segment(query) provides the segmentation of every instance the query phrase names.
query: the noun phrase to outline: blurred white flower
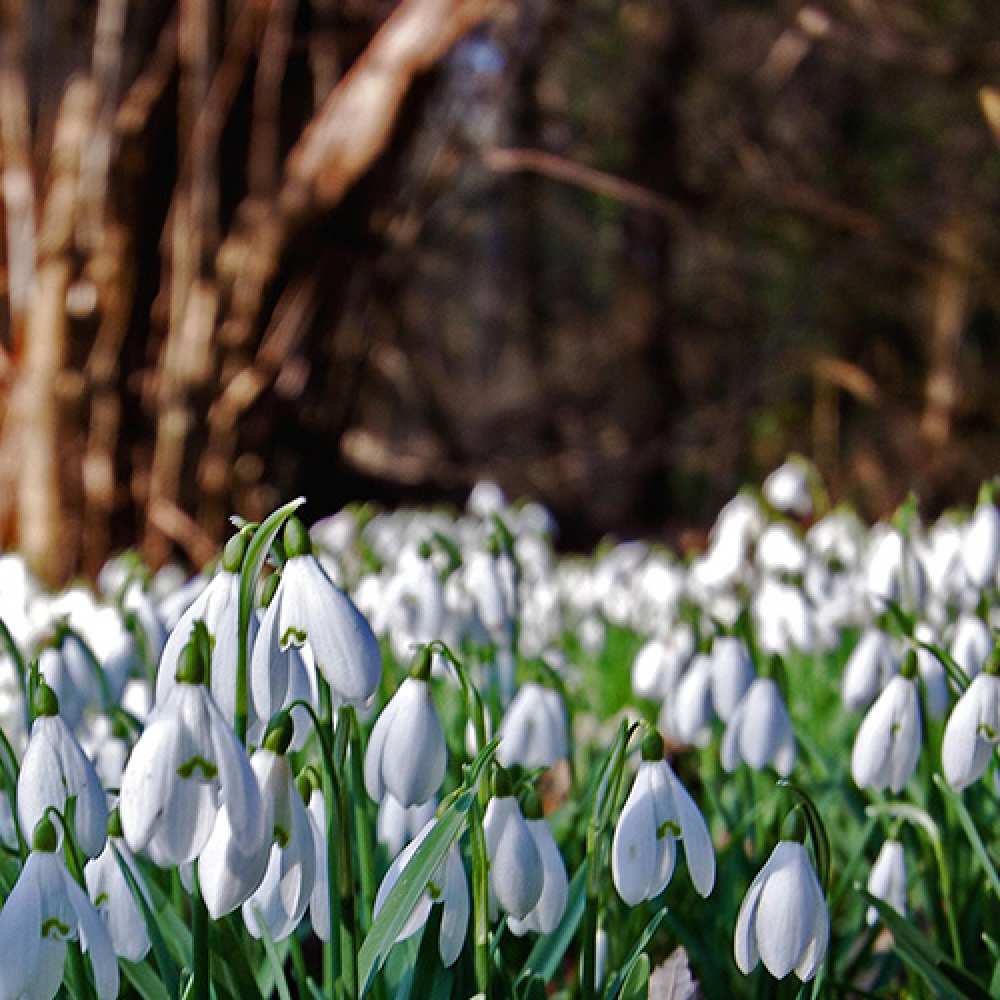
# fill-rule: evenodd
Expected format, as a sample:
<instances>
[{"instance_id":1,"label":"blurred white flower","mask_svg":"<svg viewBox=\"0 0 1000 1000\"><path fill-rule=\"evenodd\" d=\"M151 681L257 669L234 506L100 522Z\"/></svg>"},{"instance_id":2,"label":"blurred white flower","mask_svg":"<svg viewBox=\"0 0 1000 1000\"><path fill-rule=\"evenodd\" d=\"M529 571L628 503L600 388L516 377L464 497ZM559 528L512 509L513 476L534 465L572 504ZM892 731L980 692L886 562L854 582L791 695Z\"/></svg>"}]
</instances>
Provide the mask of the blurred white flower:
<instances>
[{"instance_id":1,"label":"blurred white flower","mask_svg":"<svg viewBox=\"0 0 1000 1000\"><path fill-rule=\"evenodd\" d=\"M897 840L887 839L883 844L872 867L866 888L872 895L890 905L901 917L906 915L906 867L903 845ZM866 912L867 923L872 926L878 922L878 911L872 905Z\"/></svg>"},{"instance_id":2,"label":"blurred white flower","mask_svg":"<svg viewBox=\"0 0 1000 1000\"><path fill-rule=\"evenodd\" d=\"M897 795L913 775L917 765L922 743L922 732L918 694L912 675L906 677L905 673L894 677L866 714L857 733L852 752L851 769L854 780L859 788L871 788L880 792L888 787Z\"/></svg>"},{"instance_id":3,"label":"blurred white flower","mask_svg":"<svg viewBox=\"0 0 1000 1000\"><path fill-rule=\"evenodd\" d=\"M776 682L769 678L756 678L732 715L726 728L720 750L722 766L728 771L735 770L742 760L758 771L771 764L781 776L787 776L793 768L796 756L795 735L788 712Z\"/></svg>"}]
</instances>

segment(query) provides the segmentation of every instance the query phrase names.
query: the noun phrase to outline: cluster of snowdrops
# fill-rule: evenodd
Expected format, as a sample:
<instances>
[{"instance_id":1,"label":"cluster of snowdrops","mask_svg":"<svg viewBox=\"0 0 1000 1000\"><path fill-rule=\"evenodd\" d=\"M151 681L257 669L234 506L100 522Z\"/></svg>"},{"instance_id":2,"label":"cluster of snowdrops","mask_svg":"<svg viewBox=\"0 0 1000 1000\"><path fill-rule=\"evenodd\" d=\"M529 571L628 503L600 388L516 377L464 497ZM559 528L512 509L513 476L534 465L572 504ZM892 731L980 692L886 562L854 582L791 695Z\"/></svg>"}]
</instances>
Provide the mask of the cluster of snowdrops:
<instances>
[{"instance_id":1,"label":"cluster of snowdrops","mask_svg":"<svg viewBox=\"0 0 1000 1000\"><path fill-rule=\"evenodd\" d=\"M605 545L590 558L557 555L553 517L537 503L510 503L494 484L478 484L463 511L347 509L305 528L297 500L256 525L239 522L216 563L192 578L173 565L152 574L130 553L106 565L96 587L44 593L16 554L0 556L0 897L0 999L138 996L157 1000L313 997L673 997L742 995L987 997L1000 987L1000 950L990 931L1000 911L993 750L1000 737L1000 654L995 650L1000 522L991 482L972 506L925 525L912 498L888 521L866 527L849 508L831 508L813 467L795 457L721 510L704 551L681 557L642 542Z\"/></svg>"}]
</instances>

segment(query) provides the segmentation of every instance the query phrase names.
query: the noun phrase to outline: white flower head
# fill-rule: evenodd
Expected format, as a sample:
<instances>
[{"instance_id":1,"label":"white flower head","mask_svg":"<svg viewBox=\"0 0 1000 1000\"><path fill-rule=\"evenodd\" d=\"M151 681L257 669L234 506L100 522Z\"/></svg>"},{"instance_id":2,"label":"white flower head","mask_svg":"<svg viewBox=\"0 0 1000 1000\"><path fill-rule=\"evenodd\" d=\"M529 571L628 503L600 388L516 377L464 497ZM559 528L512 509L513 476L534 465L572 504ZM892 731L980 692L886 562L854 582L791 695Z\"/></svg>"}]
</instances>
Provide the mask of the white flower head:
<instances>
[{"instance_id":1,"label":"white flower head","mask_svg":"<svg viewBox=\"0 0 1000 1000\"><path fill-rule=\"evenodd\" d=\"M92 902L67 871L59 846L56 832L49 819L43 819L34 829L31 852L0 914L0 999L13 1000L29 997L33 1000L51 1000L56 994L63 979L67 941L77 941L90 959L98 997L102 1000L113 1000L119 990L119 969L108 928Z\"/></svg>"},{"instance_id":2,"label":"white flower head","mask_svg":"<svg viewBox=\"0 0 1000 1000\"><path fill-rule=\"evenodd\" d=\"M189 642L180 658L176 684L155 711L134 749L123 774L119 807L125 839L131 850L148 854L158 865L189 863L200 854L211 834L221 806L225 804L230 823L247 844L258 843L264 818L258 787L244 749L203 683L204 665L196 642Z\"/></svg>"},{"instance_id":3,"label":"white flower head","mask_svg":"<svg viewBox=\"0 0 1000 1000\"><path fill-rule=\"evenodd\" d=\"M954 707L946 724L942 744L942 766L946 780L954 789L961 790L978 780L986 770L995 747L1000 740L1000 679L996 653L985 670L974 678Z\"/></svg>"},{"instance_id":4,"label":"white flower head","mask_svg":"<svg viewBox=\"0 0 1000 1000\"><path fill-rule=\"evenodd\" d=\"M24 831L32 831L51 806L64 814L68 800L75 796L74 831L79 848L89 857L96 857L104 847L108 815L104 792L94 767L59 714L59 702L53 691L43 681L34 695L36 717L21 767L17 785L17 803L19 820Z\"/></svg>"},{"instance_id":5,"label":"white flower head","mask_svg":"<svg viewBox=\"0 0 1000 1000\"><path fill-rule=\"evenodd\" d=\"M123 870L125 866L151 907L152 901L145 886L143 877L132 854L121 835L120 818L114 812L109 820L109 835L104 849L98 857L87 862L83 869L88 895L106 923L115 954L133 962L140 962L150 949L150 942L142 913Z\"/></svg>"},{"instance_id":6,"label":"white flower head","mask_svg":"<svg viewBox=\"0 0 1000 1000\"><path fill-rule=\"evenodd\" d=\"M254 645L251 668L254 675L266 676L281 660L281 652L289 646L308 646L316 667L328 682L336 699L357 705L366 702L377 689L381 675L381 656L377 640L369 624L348 595L336 587L312 553L308 533L300 521L293 516L286 525L284 539L287 558L277 590L261 622L258 640Z\"/></svg>"},{"instance_id":7,"label":"white flower head","mask_svg":"<svg viewBox=\"0 0 1000 1000\"><path fill-rule=\"evenodd\" d=\"M506 767L518 764L527 769L551 766L568 755L568 727L566 713L562 699L558 692L532 680L522 685L508 707L500 727L501 742L497 752L497 759Z\"/></svg>"},{"instance_id":8,"label":"white flower head","mask_svg":"<svg viewBox=\"0 0 1000 1000\"><path fill-rule=\"evenodd\" d=\"M435 796L444 778L447 762L447 750L444 734L431 696L429 680L431 657L425 647L411 675L405 679L378 718L371 732L365 756L364 775L366 788L372 800L381 801L387 791L404 806L408 807L425 802Z\"/></svg>"},{"instance_id":9,"label":"white flower head","mask_svg":"<svg viewBox=\"0 0 1000 1000\"><path fill-rule=\"evenodd\" d=\"M723 722L728 722L740 702L755 678L754 665L743 639L733 636L718 636L713 641L711 653L712 669L711 690L715 712Z\"/></svg>"},{"instance_id":10,"label":"white flower head","mask_svg":"<svg viewBox=\"0 0 1000 1000\"><path fill-rule=\"evenodd\" d=\"M978 589L984 589L996 582L998 570L1000 566L1000 511L992 500L984 498L977 506L963 534L960 549L963 567L971 583Z\"/></svg>"},{"instance_id":11,"label":"white flower head","mask_svg":"<svg viewBox=\"0 0 1000 1000\"><path fill-rule=\"evenodd\" d=\"M427 921L432 905L439 904L443 906L439 940L439 953L443 964L450 968L460 955L466 936L470 912L470 901L467 879L457 844L454 844L433 876L397 937L397 941L405 940L422 928ZM435 827L437 820L432 818L391 864L378 889L374 906L374 915L379 913L397 882L418 849Z\"/></svg>"},{"instance_id":12,"label":"white flower head","mask_svg":"<svg viewBox=\"0 0 1000 1000\"><path fill-rule=\"evenodd\" d=\"M541 804L535 794L531 792L525 806L526 822L530 833L534 840L541 860L543 872L543 887L538 902L522 919L512 915L508 917L508 925L515 936L522 936L530 931L543 934L551 933L558 925L565 911L568 900L568 878L565 865L549 826L542 814Z\"/></svg>"},{"instance_id":13,"label":"white flower head","mask_svg":"<svg viewBox=\"0 0 1000 1000\"><path fill-rule=\"evenodd\" d=\"M528 827L517 799L508 791L509 779L501 772L502 777L496 783L494 796L488 803L483 822L487 850L490 861L490 880L491 900L496 899L505 912L517 919L524 919L538 904L544 885L544 868L536 841Z\"/></svg>"},{"instance_id":14,"label":"white flower head","mask_svg":"<svg viewBox=\"0 0 1000 1000\"><path fill-rule=\"evenodd\" d=\"M722 765L728 771L735 770L742 760L758 771L771 764L780 775L786 776L791 772L796 756L795 736L789 714L777 684L772 678L756 678L730 718L722 740L720 751Z\"/></svg>"},{"instance_id":15,"label":"white flower head","mask_svg":"<svg viewBox=\"0 0 1000 1000\"><path fill-rule=\"evenodd\" d=\"M895 839L887 839L883 844L872 867L867 885L869 893L892 907L901 917L906 915L906 866L903 845ZM878 922L878 912L873 905L866 912L867 923L872 926Z\"/></svg>"},{"instance_id":16,"label":"white flower head","mask_svg":"<svg viewBox=\"0 0 1000 1000\"><path fill-rule=\"evenodd\" d=\"M854 780L859 788L870 788L881 791L888 787L897 795L909 780L916 768L922 743L922 731L919 702L916 685L913 677L916 670L914 654L908 654L902 673L893 678L865 716L856 736L852 753L851 768Z\"/></svg>"},{"instance_id":17,"label":"white flower head","mask_svg":"<svg viewBox=\"0 0 1000 1000\"><path fill-rule=\"evenodd\" d=\"M897 669L897 660L890 637L876 627L869 627L864 630L846 662L842 682L842 696L846 707L852 711L866 708L884 688Z\"/></svg>"},{"instance_id":18,"label":"white flower head","mask_svg":"<svg viewBox=\"0 0 1000 1000\"><path fill-rule=\"evenodd\" d=\"M705 898L712 891L715 878L715 855L710 835L700 811L663 756L663 740L658 733L651 733L643 742L643 757L633 785L616 825L612 845L612 875L615 886L624 903L631 906L656 897L664 890L672 877L676 856L676 844L679 839L684 848L690 878L697 892Z\"/></svg>"},{"instance_id":19,"label":"white flower head","mask_svg":"<svg viewBox=\"0 0 1000 1000\"><path fill-rule=\"evenodd\" d=\"M775 979L783 979L793 970L802 982L813 979L827 951L829 935L829 917L821 888L804 846L794 841L780 841L746 893L738 915L734 940L734 955L740 971L748 976L760 960Z\"/></svg>"}]
</instances>

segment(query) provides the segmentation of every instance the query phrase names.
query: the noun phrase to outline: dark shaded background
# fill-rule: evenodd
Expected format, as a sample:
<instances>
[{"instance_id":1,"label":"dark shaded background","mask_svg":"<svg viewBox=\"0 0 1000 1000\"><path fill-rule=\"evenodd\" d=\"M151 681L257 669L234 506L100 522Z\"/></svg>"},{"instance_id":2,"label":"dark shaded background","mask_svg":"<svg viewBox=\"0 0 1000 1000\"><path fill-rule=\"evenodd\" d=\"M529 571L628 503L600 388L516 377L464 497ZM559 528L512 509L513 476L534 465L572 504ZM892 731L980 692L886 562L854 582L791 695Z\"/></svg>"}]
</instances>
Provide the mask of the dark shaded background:
<instances>
[{"instance_id":1,"label":"dark shaded background","mask_svg":"<svg viewBox=\"0 0 1000 1000\"><path fill-rule=\"evenodd\" d=\"M8 543L19 542L50 579L94 571L111 548L139 542L154 563L176 554L207 559L234 509L255 518L288 496L307 493L313 517L353 500L460 500L480 476L551 505L568 546L588 546L606 531L677 538L706 527L725 498L796 449L816 459L836 498L850 498L872 516L889 511L913 486L930 512L973 497L977 483L1000 466L996 265L1000 200L1000 7L992 3L835 0L818 4L728 0L405 0L404 4L293 0L142 0L125 7L124 0L5 2L0 74L3 181L3 522Z\"/></svg>"}]
</instances>

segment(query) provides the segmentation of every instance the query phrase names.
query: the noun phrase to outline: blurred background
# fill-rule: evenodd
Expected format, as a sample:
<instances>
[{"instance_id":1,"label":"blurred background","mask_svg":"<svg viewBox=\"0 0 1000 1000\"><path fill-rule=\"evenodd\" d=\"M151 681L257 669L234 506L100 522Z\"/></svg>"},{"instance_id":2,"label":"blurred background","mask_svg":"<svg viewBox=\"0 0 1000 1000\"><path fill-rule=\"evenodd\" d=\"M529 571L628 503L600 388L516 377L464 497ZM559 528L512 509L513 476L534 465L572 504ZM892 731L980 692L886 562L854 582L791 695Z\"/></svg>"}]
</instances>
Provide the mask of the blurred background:
<instances>
[{"instance_id":1,"label":"blurred background","mask_svg":"<svg viewBox=\"0 0 1000 1000\"><path fill-rule=\"evenodd\" d=\"M834 494L877 517L916 488L930 513L973 497L977 483L1000 467L998 220L1000 194L1000 5L960 0L400 0L3 0L0 42L0 418L0 522L4 546L19 545L50 582L93 573L111 550L136 543L152 561L211 558L233 511L255 519L289 496L308 494L312 518L350 501L458 501L483 476L551 506L567 547L589 546L607 532L691 543L743 481L759 479L793 449L814 458Z\"/></svg>"}]
</instances>

